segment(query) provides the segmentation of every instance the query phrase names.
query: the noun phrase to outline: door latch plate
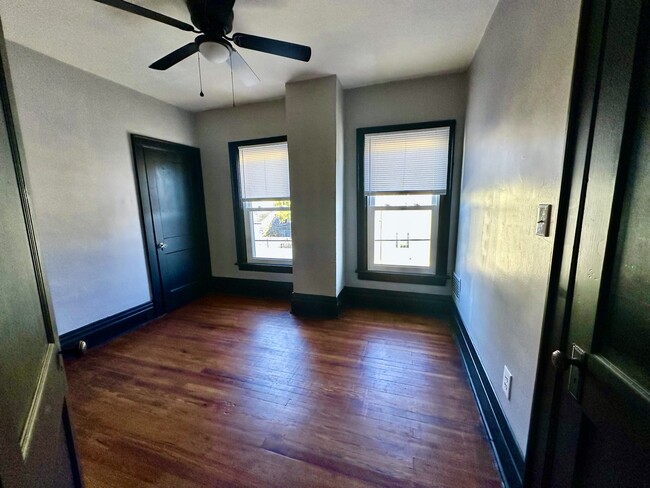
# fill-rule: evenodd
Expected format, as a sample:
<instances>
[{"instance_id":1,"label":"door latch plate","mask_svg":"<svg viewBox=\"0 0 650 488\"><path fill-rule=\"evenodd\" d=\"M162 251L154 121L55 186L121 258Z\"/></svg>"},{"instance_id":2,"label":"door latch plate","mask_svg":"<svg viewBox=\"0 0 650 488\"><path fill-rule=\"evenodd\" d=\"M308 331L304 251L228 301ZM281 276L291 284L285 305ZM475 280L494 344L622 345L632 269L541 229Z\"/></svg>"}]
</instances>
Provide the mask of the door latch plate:
<instances>
[{"instance_id":1,"label":"door latch plate","mask_svg":"<svg viewBox=\"0 0 650 488\"><path fill-rule=\"evenodd\" d=\"M571 359L576 361L577 364L572 364L569 371L568 392L579 402L581 398L582 382L582 365L584 364L585 354L584 350L577 345L573 344L571 356Z\"/></svg>"}]
</instances>

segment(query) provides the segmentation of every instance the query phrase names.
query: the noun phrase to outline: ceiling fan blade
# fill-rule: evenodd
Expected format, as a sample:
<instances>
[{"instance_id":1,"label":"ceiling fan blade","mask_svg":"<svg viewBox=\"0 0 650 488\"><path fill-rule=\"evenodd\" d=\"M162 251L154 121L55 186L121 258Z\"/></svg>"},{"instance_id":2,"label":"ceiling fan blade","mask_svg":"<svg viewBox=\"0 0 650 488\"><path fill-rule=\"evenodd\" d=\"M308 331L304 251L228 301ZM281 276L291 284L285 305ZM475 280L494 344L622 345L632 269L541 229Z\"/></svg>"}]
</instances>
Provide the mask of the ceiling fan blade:
<instances>
[{"instance_id":1,"label":"ceiling fan blade","mask_svg":"<svg viewBox=\"0 0 650 488\"><path fill-rule=\"evenodd\" d=\"M190 56L198 51L198 46L194 41L176 50L160 59L149 66L152 69L164 71Z\"/></svg>"},{"instance_id":2,"label":"ceiling fan blade","mask_svg":"<svg viewBox=\"0 0 650 488\"><path fill-rule=\"evenodd\" d=\"M233 42L240 47L272 54L307 62L311 57L311 48L307 46L247 34L237 33L232 36Z\"/></svg>"},{"instance_id":3,"label":"ceiling fan blade","mask_svg":"<svg viewBox=\"0 0 650 488\"><path fill-rule=\"evenodd\" d=\"M260 83L260 79L237 51L233 49L228 62L232 69L235 75L245 86L249 87L254 86Z\"/></svg>"},{"instance_id":4,"label":"ceiling fan blade","mask_svg":"<svg viewBox=\"0 0 650 488\"><path fill-rule=\"evenodd\" d=\"M140 6L121 0L94 0L97 2L110 6L138 15L181 29L185 31L194 32L195 28L189 24Z\"/></svg>"}]
</instances>

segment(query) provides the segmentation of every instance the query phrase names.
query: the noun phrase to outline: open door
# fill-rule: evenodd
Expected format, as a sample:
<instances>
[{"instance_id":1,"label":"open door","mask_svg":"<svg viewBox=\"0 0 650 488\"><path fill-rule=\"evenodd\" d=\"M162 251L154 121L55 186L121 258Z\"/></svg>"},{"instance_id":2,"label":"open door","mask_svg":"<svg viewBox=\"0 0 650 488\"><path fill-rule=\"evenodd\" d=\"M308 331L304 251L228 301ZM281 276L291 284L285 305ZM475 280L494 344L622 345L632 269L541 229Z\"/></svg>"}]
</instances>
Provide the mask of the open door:
<instances>
[{"instance_id":1,"label":"open door","mask_svg":"<svg viewBox=\"0 0 650 488\"><path fill-rule=\"evenodd\" d=\"M3 245L0 260L0 484L3 488L26 487L63 487L82 486L81 478L75 454L72 431L66 403L66 381L56 331L50 319L45 283L41 270L21 163L22 153L16 122L3 34L0 24L0 96L3 110L0 120L0 241Z\"/></svg>"},{"instance_id":2,"label":"open door","mask_svg":"<svg viewBox=\"0 0 650 488\"><path fill-rule=\"evenodd\" d=\"M556 262L543 345L527 470L527 481L530 486L641 487L650 486L650 53L649 45L650 0L594 0L585 3L581 33L582 45L574 89L572 159L568 160L569 180L563 214L557 222L563 227L564 246Z\"/></svg>"}]
</instances>

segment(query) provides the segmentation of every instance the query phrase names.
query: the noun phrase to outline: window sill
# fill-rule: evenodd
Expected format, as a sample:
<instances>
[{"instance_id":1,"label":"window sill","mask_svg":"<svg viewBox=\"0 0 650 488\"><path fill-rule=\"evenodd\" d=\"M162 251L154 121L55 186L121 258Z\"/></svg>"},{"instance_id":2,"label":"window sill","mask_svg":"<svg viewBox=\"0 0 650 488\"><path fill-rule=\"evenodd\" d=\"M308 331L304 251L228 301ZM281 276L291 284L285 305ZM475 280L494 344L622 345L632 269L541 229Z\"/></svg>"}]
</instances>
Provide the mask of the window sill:
<instances>
[{"instance_id":1,"label":"window sill","mask_svg":"<svg viewBox=\"0 0 650 488\"><path fill-rule=\"evenodd\" d=\"M292 265L284 264L253 263L235 263L241 271L247 271L268 272L279 273L293 273Z\"/></svg>"},{"instance_id":2,"label":"window sill","mask_svg":"<svg viewBox=\"0 0 650 488\"><path fill-rule=\"evenodd\" d=\"M397 273L389 272L363 270L365 271L357 271L358 277L360 280L383 281L387 282L404 283L418 284L440 286L445 286L448 279L448 277L444 275L414 274Z\"/></svg>"}]
</instances>

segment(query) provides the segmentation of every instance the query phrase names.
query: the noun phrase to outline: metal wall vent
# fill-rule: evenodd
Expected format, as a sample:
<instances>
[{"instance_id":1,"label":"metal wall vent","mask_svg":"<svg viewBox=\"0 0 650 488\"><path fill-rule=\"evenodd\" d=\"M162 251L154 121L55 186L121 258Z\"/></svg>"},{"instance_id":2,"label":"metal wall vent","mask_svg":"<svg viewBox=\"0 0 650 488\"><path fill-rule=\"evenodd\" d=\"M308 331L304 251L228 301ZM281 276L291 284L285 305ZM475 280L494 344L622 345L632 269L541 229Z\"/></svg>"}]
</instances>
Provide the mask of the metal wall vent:
<instances>
[{"instance_id":1,"label":"metal wall vent","mask_svg":"<svg viewBox=\"0 0 650 488\"><path fill-rule=\"evenodd\" d=\"M457 302L460 298L461 290L461 280L457 273L453 273L452 285L452 289L453 295Z\"/></svg>"}]
</instances>

